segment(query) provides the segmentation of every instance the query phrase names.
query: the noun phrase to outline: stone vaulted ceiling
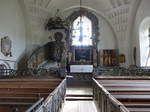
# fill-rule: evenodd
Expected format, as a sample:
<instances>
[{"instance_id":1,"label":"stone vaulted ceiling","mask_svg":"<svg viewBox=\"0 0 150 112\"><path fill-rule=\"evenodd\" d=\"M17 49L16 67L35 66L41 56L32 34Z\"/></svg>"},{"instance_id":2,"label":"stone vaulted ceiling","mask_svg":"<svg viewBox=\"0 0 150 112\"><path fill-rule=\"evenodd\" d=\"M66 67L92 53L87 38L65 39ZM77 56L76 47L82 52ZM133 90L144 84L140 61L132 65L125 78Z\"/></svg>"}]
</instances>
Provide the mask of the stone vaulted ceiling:
<instances>
[{"instance_id":1,"label":"stone vaulted ceiling","mask_svg":"<svg viewBox=\"0 0 150 112\"><path fill-rule=\"evenodd\" d=\"M82 0L82 6L92 11L98 16L99 16L103 17L110 27L114 35L117 40L118 45L117 45L121 53L128 52L127 50L130 50L125 47L128 43L130 43L131 32L133 28L132 29L133 22L134 24L134 19L136 12L137 9L134 7L139 7L135 5L141 0ZM46 29L44 27L47 22L49 18L55 15L57 9L61 9L60 10L63 16L68 12L66 11L74 11L69 9L72 9L79 8L79 4L80 0L20 0L24 6L24 10L26 18L28 29L31 33L27 36L31 39L28 39L30 44L33 45L39 45L45 42L46 41L44 37L48 37L49 36L49 32L44 30ZM131 54L127 54L127 58L129 58L128 56Z\"/></svg>"},{"instance_id":2,"label":"stone vaulted ceiling","mask_svg":"<svg viewBox=\"0 0 150 112\"><path fill-rule=\"evenodd\" d=\"M32 37L36 37L36 38L41 35L42 36L41 30L44 30L44 26L50 17L55 15L57 9L61 9L59 10L63 13L64 10L68 9L72 9L78 7L79 7L80 0L22 0L23 3L25 7L25 11L32 31ZM104 15L106 20L110 22L116 33L116 34L121 35L123 31L124 33L127 28L129 22L130 12L130 8L134 1L138 1L136 0L132 0L132 2L129 0L82 0L82 6L87 8L92 9L100 14L103 14L103 17Z\"/></svg>"},{"instance_id":3,"label":"stone vaulted ceiling","mask_svg":"<svg viewBox=\"0 0 150 112\"><path fill-rule=\"evenodd\" d=\"M80 1L81 0L25 0L28 5L33 5L43 9L49 10L50 12L55 11L58 7L61 10L65 10L63 9L75 6L78 6ZM96 9L102 12L108 11L112 9L112 8L116 8L121 6L123 5L130 4L130 0L82 0L83 7L84 6L85 6Z\"/></svg>"},{"instance_id":4,"label":"stone vaulted ceiling","mask_svg":"<svg viewBox=\"0 0 150 112\"><path fill-rule=\"evenodd\" d=\"M27 14L28 18L32 20L33 22L29 22L33 24L35 23L35 19L38 23L39 24L43 24L43 22L47 22L46 21L50 16L54 16L56 12L57 8L58 10L59 8L62 13L65 9L70 9L75 7L79 7L79 4L80 0L22 0L25 6L25 11ZM113 9L126 5L128 5L130 4L129 0L82 0L82 2L83 6L94 10L96 11L104 14L112 10Z\"/></svg>"}]
</instances>

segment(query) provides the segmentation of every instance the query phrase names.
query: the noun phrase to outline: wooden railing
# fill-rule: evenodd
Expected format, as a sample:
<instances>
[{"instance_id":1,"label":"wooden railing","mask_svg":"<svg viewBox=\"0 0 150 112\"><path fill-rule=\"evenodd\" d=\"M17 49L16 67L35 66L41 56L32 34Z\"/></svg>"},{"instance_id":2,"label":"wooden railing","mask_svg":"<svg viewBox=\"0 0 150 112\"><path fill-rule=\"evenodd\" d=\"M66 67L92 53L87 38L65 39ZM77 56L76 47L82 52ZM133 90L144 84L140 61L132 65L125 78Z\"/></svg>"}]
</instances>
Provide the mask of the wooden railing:
<instances>
[{"instance_id":1,"label":"wooden railing","mask_svg":"<svg viewBox=\"0 0 150 112\"><path fill-rule=\"evenodd\" d=\"M0 78L2 76L6 76L13 75L17 72L16 71L12 69L0 69Z\"/></svg>"},{"instance_id":2,"label":"wooden railing","mask_svg":"<svg viewBox=\"0 0 150 112\"><path fill-rule=\"evenodd\" d=\"M1 77L5 77L8 78L6 77L10 78L9 77L24 76L28 75L31 76L42 75L40 76L45 75L57 76L58 70L59 69L52 69L54 68L50 69L46 69L42 68L37 69L33 69L29 68L31 69L27 68L29 69L16 70L10 69L0 69L0 79Z\"/></svg>"},{"instance_id":3,"label":"wooden railing","mask_svg":"<svg viewBox=\"0 0 150 112\"><path fill-rule=\"evenodd\" d=\"M51 93L49 95L44 101L42 97L39 101L26 111L27 112L58 112L61 107L61 106L64 101L65 96L66 92L66 79L64 79L55 90Z\"/></svg>"},{"instance_id":4,"label":"wooden railing","mask_svg":"<svg viewBox=\"0 0 150 112\"><path fill-rule=\"evenodd\" d=\"M99 67L95 69L94 74L95 75L110 76L132 76L130 75L135 76L149 76L150 74L150 67L143 67L131 66L126 68L122 67L117 67L119 66L115 67Z\"/></svg>"},{"instance_id":5,"label":"wooden railing","mask_svg":"<svg viewBox=\"0 0 150 112\"><path fill-rule=\"evenodd\" d=\"M66 79L64 79L58 87L51 93L49 95L45 101L43 105L44 112L58 112L61 106L64 101L65 96L66 92Z\"/></svg>"}]
</instances>

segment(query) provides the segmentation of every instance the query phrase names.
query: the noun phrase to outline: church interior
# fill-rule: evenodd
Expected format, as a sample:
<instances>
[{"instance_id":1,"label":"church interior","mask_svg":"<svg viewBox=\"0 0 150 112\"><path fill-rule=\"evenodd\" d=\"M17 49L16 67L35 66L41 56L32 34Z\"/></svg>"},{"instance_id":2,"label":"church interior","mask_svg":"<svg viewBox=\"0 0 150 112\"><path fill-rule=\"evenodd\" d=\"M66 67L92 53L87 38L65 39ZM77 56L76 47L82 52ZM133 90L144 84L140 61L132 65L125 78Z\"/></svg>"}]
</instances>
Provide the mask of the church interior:
<instances>
[{"instance_id":1,"label":"church interior","mask_svg":"<svg viewBox=\"0 0 150 112\"><path fill-rule=\"evenodd\" d=\"M150 0L0 0L0 112L150 112L150 30Z\"/></svg>"}]
</instances>

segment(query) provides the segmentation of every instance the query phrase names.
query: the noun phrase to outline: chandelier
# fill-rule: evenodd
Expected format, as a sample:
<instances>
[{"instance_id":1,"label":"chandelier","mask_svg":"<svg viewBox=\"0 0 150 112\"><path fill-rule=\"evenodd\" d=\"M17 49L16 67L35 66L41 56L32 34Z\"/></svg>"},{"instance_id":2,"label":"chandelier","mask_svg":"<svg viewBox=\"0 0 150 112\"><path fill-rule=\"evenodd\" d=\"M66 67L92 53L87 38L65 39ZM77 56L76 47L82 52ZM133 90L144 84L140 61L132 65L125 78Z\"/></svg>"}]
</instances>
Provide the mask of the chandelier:
<instances>
[{"instance_id":1,"label":"chandelier","mask_svg":"<svg viewBox=\"0 0 150 112\"><path fill-rule=\"evenodd\" d=\"M55 15L55 16L50 18L47 23L45 27L47 30L58 29L68 29L68 25L66 21L58 14L60 14L60 10L58 8Z\"/></svg>"}]
</instances>

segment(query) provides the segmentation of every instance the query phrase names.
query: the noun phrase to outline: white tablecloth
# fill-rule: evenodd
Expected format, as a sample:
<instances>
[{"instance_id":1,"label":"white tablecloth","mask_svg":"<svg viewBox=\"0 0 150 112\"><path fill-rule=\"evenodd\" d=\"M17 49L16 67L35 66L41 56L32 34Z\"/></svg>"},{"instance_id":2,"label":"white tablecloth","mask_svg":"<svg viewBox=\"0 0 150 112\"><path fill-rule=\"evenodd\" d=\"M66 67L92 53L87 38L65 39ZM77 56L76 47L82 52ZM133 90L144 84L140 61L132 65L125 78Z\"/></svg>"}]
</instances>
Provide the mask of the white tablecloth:
<instances>
[{"instance_id":1,"label":"white tablecloth","mask_svg":"<svg viewBox=\"0 0 150 112\"><path fill-rule=\"evenodd\" d=\"M70 65L70 72L73 73L92 73L93 71L93 65Z\"/></svg>"}]
</instances>

